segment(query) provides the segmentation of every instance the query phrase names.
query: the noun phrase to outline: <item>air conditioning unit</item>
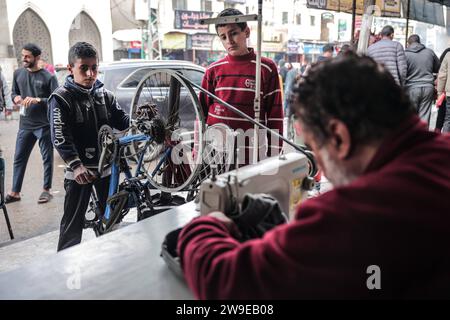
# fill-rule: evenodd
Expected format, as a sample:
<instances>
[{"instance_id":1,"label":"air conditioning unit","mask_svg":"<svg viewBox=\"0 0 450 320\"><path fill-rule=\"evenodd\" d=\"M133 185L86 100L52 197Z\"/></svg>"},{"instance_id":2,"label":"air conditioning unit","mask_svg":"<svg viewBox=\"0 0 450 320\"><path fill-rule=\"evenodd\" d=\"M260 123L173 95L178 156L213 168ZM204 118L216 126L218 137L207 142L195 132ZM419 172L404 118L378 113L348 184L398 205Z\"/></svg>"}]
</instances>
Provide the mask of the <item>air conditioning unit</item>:
<instances>
[{"instance_id":1,"label":"air conditioning unit","mask_svg":"<svg viewBox=\"0 0 450 320\"><path fill-rule=\"evenodd\" d=\"M263 32L263 41L266 42L282 42L283 39L282 34L283 33L278 32L274 32L266 31L268 32Z\"/></svg>"},{"instance_id":2,"label":"air conditioning unit","mask_svg":"<svg viewBox=\"0 0 450 320\"><path fill-rule=\"evenodd\" d=\"M135 18L137 20L143 20L148 21L149 12L148 9L148 1L151 1L149 0L135 0L134 4ZM153 0L153 2L157 3L157 0Z\"/></svg>"}]
</instances>

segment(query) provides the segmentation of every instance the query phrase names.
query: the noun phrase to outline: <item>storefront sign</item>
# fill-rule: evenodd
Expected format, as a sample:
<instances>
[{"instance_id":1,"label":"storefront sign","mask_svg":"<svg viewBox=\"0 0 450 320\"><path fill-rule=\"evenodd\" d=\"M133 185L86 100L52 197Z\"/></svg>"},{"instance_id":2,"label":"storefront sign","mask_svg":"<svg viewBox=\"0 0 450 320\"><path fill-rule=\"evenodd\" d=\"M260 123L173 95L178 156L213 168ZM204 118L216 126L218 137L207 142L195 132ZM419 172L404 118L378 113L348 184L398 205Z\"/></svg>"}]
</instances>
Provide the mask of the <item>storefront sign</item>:
<instances>
[{"instance_id":1,"label":"storefront sign","mask_svg":"<svg viewBox=\"0 0 450 320\"><path fill-rule=\"evenodd\" d=\"M307 7L310 8L328 10L341 12L352 13L353 7L353 0L307 0ZM396 17L400 17L400 0L376 0L375 4L381 11L381 16ZM364 10L364 0L356 0L356 15L362 15Z\"/></svg>"},{"instance_id":2,"label":"storefront sign","mask_svg":"<svg viewBox=\"0 0 450 320\"><path fill-rule=\"evenodd\" d=\"M345 38L347 31L347 21L343 19L339 19L338 22L338 39L341 40Z\"/></svg>"},{"instance_id":3,"label":"storefront sign","mask_svg":"<svg viewBox=\"0 0 450 320\"><path fill-rule=\"evenodd\" d=\"M323 44L304 44L304 54L311 54L309 55L316 54L322 54L322 52Z\"/></svg>"},{"instance_id":4,"label":"storefront sign","mask_svg":"<svg viewBox=\"0 0 450 320\"><path fill-rule=\"evenodd\" d=\"M214 13L210 12L189 11L181 10L175 10L175 18L174 25L175 29L189 29L202 30L209 31L209 25L202 25L198 22L203 19L207 19L212 17Z\"/></svg>"},{"instance_id":5,"label":"storefront sign","mask_svg":"<svg viewBox=\"0 0 450 320\"><path fill-rule=\"evenodd\" d=\"M246 2L246 0L218 0L219 2L223 2L235 4L245 4Z\"/></svg>"},{"instance_id":6,"label":"storefront sign","mask_svg":"<svg viewBox=\"0 0 450 320\"><path fill-rule=\"evenodd\" d=\"M273 42L262 42L262 51L265 52L284 52L283 43Z\"/></svg>"},{"instance_id":7,"label":"storefront sign","mask_svg":"<svg viewBox=\"0 0 450 320\"><path fill-rule=\"evenodd\" d=\"M173 33L168 33L164 35L162 43L162 48L165 49L169 49L173 50L180 49L186 49L186 34L182 33L175 32Z\"/></svg>"},{"instance_id":8,"label":"storefront sign","mask_svg":"<svg viewBox=\"0 0 450 320\"><path fill-rule=\"evenodd\" d=\"M334 15L328 12L325 12L324 14L323 12L321 16L323 21L326 20L324 21L330 22L334 22Z\"/></svg>"},{"instance_id":9,"label":"storefront sign","mask_svg":"<svg viewBox=\"0 0 450 320\"><path fill-rule=\"evenodd\" d=\"M188 44L187 48L189 49L210 50L211 50L213 46L213 42L216 35L212 34L204 33L197 33L199 34L194 34L189 36L188 39Z\"/></svg>"},{"instance_id":10,"label":"storefront sign","mask_svg":"<svg viewBox=\"0 0 450 320\"><path fill-rule=\"evenodd\" d=\"M141 48L142 46L142 45L141 41L131 41L130 44L130 48Z\"/></svg>"},{"instance_id":11,"label":"storefront sign","mask_svg":"<svg viewBox=\"0 0 450 320\"><path fill-rule=\"evenodd\" d=\"M308 8L321 9L327 9L327 0L307 0L307 6Z\"/></svg>"},{"instance_id":12,"label":"storefront sign","mask_svg":"<svg viewBox=\"0 0 450 320\"><path fill-rule=\"evenodd\" d=\"M304 52L304 46L302 42L300 42L293 40L289 40L287 44L287 53L290 54L303 54Z\"/></svg>"}]
</instances>

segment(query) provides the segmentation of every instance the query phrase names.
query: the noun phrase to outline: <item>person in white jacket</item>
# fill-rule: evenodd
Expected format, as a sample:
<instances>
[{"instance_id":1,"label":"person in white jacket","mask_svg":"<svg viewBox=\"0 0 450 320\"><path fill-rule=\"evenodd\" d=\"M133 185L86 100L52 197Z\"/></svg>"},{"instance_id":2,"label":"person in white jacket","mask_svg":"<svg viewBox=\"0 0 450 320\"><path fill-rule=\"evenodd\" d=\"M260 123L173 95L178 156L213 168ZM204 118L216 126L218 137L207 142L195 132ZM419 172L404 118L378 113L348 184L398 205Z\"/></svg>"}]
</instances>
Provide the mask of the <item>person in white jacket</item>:
<instances>
[{"instance_id":1,"label":"person in white jacket","mask_svg":"<svg viewBox=\"0 0 450 320\"><path fill-rule=\"evenodd\" d=\"M0 66L0 111L4 111L5 107L8 111L9 110L13 109L14 104L11 98L11 91L8 85L5 77L2 71L2 69Z\"/></svg>"},{"instance_id":2,"label":"person in white jacket","mask_svg":"<svg viewBox=\"0 0 450 320\"><path fill-rule=\"evenodd\" d=\"M446 109L443 127L442 128L442 132L450 132L450 79L449 75L450 55L450 51L446 53L443 59L439 70L437 82L437 90L438 98L442 93L446 93Z\"/></svg>"}]
</instances>

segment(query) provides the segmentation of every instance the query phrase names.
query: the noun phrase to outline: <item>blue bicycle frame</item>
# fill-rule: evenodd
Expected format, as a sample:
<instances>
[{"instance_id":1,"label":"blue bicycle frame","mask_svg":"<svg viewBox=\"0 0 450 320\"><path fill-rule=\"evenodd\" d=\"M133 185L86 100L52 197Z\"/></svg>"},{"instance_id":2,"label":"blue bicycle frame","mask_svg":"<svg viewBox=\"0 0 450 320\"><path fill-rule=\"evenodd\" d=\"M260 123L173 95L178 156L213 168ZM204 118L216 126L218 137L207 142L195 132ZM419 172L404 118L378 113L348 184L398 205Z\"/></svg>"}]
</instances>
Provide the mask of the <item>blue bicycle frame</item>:
<instances>
[{"instance_id":1,"label":"blue bicycle frame","mask_svg":"<svg viewBox=\"0 0 450 320\"><path fill-rule=\"evenodd\" d=\"M122 147L134 142L145 142L146 146L144 150L140 155L134 176L134 178L137 178L141 172L141 167L144 160L145 150L149 144L153 141L153 137L143 134L138 134L136 135L132 135L119 138L119 151L121 147ZM108 198L112 196L117 192L119 184L120 174L120 161L113 161L111 168L111 178L109 186ZM171 156L172 148L168 148L158 164L151 175L153 178L167 158ZM108 203L105 210L104 217L106 220L110 220L111 208ZM124 172L127 179L132 179L133 175L127 165L124 169Z\"/></svg>"}]
</instances>

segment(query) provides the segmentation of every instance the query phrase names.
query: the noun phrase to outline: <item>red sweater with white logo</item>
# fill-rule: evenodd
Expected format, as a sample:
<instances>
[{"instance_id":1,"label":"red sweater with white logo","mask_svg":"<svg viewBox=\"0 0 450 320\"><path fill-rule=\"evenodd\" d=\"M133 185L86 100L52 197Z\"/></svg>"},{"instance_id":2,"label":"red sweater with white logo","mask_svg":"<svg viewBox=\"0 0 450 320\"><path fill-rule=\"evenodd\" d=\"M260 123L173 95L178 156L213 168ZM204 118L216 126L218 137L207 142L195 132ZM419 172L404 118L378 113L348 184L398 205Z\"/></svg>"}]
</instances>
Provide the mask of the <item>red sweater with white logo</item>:
<instances>
[{"instance_id":1,"label":"red sweater with white logo","mask_svg":"<svg viewBox=\"0 0 450 320\"><path fill-rule=\"evenodd\" d=\"M256 55L251 47L248 54L241 56L228 56L212 64L207 70L203 79L202 87L228 103L242 111L254 119L254 105L256 82ZM283 133L283 113L281 92L277 68L275 64L272 60L263 57L261 60L261 72L262 76L261 85L261 107L260 122L271 129L276 130L281 134ZM204 93L200 93L200 100L208 125L212 125L218 123L224 123L234 130L241 129L245 131L255 127L252 123L232 111ZM277 154L282 145L282 139L277 139L280 141L273 143L271 155ZM266 141L259 141L260 146L266 145Z\"/></svg>"}]
</instances>

